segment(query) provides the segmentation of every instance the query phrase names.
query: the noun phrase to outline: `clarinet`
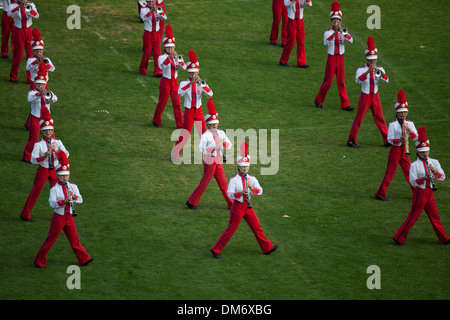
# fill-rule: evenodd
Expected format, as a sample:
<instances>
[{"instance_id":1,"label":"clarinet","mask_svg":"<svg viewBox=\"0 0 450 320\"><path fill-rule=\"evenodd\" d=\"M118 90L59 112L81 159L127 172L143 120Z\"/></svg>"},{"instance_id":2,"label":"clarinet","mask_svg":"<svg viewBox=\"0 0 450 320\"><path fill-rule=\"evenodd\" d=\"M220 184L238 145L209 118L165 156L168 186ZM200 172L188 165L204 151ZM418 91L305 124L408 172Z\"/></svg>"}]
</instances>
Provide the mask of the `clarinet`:
<instances>
[{"instance_id":1,"label":"clarinet","mask_svg":"<svg viewBox=\"0 0 450 320\"><path fill-rule=\"evenodd\" d=\"M252 208L250 200L251 194L250 189L246 195L247 195L247 209L251 209ZM247 173L245 170L244 174L244 178L245 182L244 191L247 187L248 182L247 179Z\"/></svg>"},{"instance_id":2,"label":"clarinet","mask_svg":"<svg viewBox=\"0 0 450 320\"><path fill-rule=\"evenodd\" d=\"M435 186L433 174L430 169L429 167L428 158L424 161L426 161L427 169L427 170L431 172L431 174L429 178L430 178L430 185L432 190L435 191L437 190L437 187Z\"/></svg>"},{"instance_id":3,"label":"clarinet","mask_svg":"<svg viewBox=\"0 0 450 320\"><path fill-rule=\"evenodd\" d=\"M70 205L70 206L72 210L72 216L75 217L77 216L77 212L76 214L73 204L73 200L71 200L69 201ZM69 192L70 190L67 182L65 182L65 184L68 196L70 194Z\"/></svg>"},{"instance_id":4,"label":"clarinet","mask_svg":"<svg viewBox=\"0 0 450 320\"><path fill-rule=\"evenodd\" d=\"M52 150L50 149L51 145L51 139L50 137L47 141L48 152L49 150L50 152L50 154L48 158L49 166L49 170L53 170L54 168L52 164L51 158L52 156Z\"/></svg>"}]
</instances>

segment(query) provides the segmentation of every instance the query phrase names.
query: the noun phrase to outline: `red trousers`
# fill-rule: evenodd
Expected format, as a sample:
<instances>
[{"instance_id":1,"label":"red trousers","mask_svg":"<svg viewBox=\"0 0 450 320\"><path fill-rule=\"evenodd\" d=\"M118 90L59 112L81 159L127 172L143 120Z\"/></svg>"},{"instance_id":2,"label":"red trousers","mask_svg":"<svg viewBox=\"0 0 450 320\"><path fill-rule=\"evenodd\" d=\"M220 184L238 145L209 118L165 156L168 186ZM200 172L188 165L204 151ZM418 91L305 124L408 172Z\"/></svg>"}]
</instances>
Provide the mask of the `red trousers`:
<instances>
[{"instance_id":1,"label":"red trousers","mask_svg":"<svg viewBox=\"0 0 450 320\"><path fill-rule=\"evenodd\" d=\"M197 128L197 131L200 137L206 130L206 123L203 114L202 109L202 105L198 108L187 108L185 107L183 124L182 129L187 130L190 135L194 122ZM174 152L175 150L175 156L179 157L180 153L187 141L183 135L181 133L175 145Z\"/></svg>"},{"instance_id":2,"label":"red trousers","mask_svg":"<svg viewBox=\"0 0 450 320\"><path fill-rule=\"evenodd\" d=\"M47 260L47 255L50 249L57 239L63 230L75 254L80 265L84 265L90 258L90 257L80 243L76 228L73 217L72 215L68 213L61 215L54 213L52 217L51 222L50 229L47 237L39 250L37 255L34 260L35 264L41 267L45 267Z\"/></svg>"},{"instance_id":3,"label":"red trousers","mask_svg":"<svg viewBox=\"0 0 450 320\"><path fill-rule=\"evenodd\" d=\"M181 128L183 125L183 115L181 109L181 104L180 97L178 93L178 80L174 78L170 79L162 77L160 82L159 89L160 94L158 102L153 118L153 122L157 124L157 125L161 125L161 117L170 96L172 102L173 110L175 118L175 123L177 128Z\"/></svg>"},{"instance_id":4,"label":"red trousers","mask_svg":"<svg viewBox=\"0 0 450 320\"><path fill-rule=\"evenodd\" d=\"M212 246L211 250L215 253L220 255L220 253L237 230L239 226L242 219L244 219L247 223L255 236L258 243L263 253L267 253L274 247L271 241L266 238L260 224L258 219L253 209L248 209L246 200L245 202L234 201L230 211L230 217L229 222L227 227L216 243Z\"/></svg>"},{"instance_id":5,"label":"red trousers","mask_svg":"<svg viewBox=\"0 0 450 320\"><path fill-rule=\"evenodd\" d=\"M30 213L40 195L45 184L48 179L51 188L58 180L54 169L50 170L39 165L37 170L31 192L30 193L21 212L20 216L24 219L31 219Z\"/></svg>"},{"instance_id":6,"label":"red trousers","mask_svg":"<svg viewBox=\"0 0 450 320\"><path fill-rule=\"evenodd\" d=\"M10 33L11 35L11 47L13 53L14 51L14 37L12 34L13 30L13 26L14 22L13 18L9 17L7 14L7 12L3 10L1 21L2 27L1 49L1 55L5 57L9 55L9 44L8 44L10 37Z\"/></svg>"},{"instance_id":7,"label":"red trousers","mask_svg":"<svg viewBox=\"0 0 450 320\"><path fill-rule=\"evenodd\" d=\"M39 140L40 128L39 122L39 118L36 117L30 114L27 125L29 132L29 137L26 143L22 157L23 161L30 161L31 159L31 154L33 150L34 146L35 143Z\"/></svg>"},{"instance_id":8,"label":"red trousers","mask_svg":"<svg viewBox=\"0 0 450 320\"><path fill-rule=\"evenodd\" d=\"M228 208L230 209L234 201L229 198L227 193L228 185L226 177L223 168L218 159L215 161L211 161L211 164L203 163L204 169L202 178L200 182L188 199L188 202L192 205L197 205L203 193L212 179L214 177L227 203Z\"/></svg>"},{"instance_id":9,"label":"red trousers","mask_svg":"<svg viewBox=\"0 0 450 320\"><path fill-rule=\"evenodd\" d=\"M440 243L446 243L450 238L450 236L446 236L445 231L440 220L433 193L432 189L429 186L424 189L416 187L414 190L412 197L412 206L408 216L401 226L395 234L393 238L399 242L404 243L407 237L409 232L413 226L419 218L424 208L427 215L438 238Z\"/></svg>"},{"instance_id":10,"label":"red trousers","mask_svg":"<svg viewBox=\"0 0 450 320\"><path fill-rule=\"evenodd\" d=\"M272 0L272 5L273 21L271 29L270 38L270 43L277 43L278 39L280 20L282 24L281 31L281 45L285 45L287 42L287 23L288 19L287 8L284 4L284 0Z\"/></svg>"},{"instance_id":11,"label":"red trousers","mask_svg":"<svg viewBox=\"0 0 450 320\"><path fill-rule=\"evenodd\" d=\"M303 19L288 19L287 30L287 41L282 53L280 60L281 64L287 64L292 50L297 41L297 65L301 66L306 64L305 51L305 32Z\"/></svg>"},{"instance_id":12,"label":"red trousers","mask_svg":"<svg viewBox=\"0 0 450 320\"><path fill-rule=\"evenodd\" d=\"M392 145L389 152L388 157L388 161L386 171L381 184L377 191L375 195L386 199L386 193L387 189L395 175L397 170L398 164L400 164L404 175L410 187L414 192L414 187L410 184L409 179L409 172L411 163L409 157L405 153L405 149L404 145L396 146Z\"/></svg>"},{"instance_id":13,"label":"red trousers","mask_svg":"<svg viewBox=\"0 0 450 320\"><path fill-rule=\"evenodd\" d=\"M314 101L318 104L323 104L326 97L327 93L331 86L333 82L334 77L336 74L337 85L342 109L351 106L347 95L345 83L345 74L344 55L328 55L325 72L324 80Z\"/></svg>"},{"instance_id":14,"label":"red trousers","mask_svg":"<svg viewBox=\"0 0 450 320\"><path fill-rule=\"evenodd\" d=\"M162 74L162 70L159 67L158 63L158 59L161 53L161 33L154 31L150 32L144 29L143 40L143 53L141 61L139 68L139 72L142 74L147 74L147 71L149 59L153 52L154 71L153 73L156 77L156 75Z\"/></svg>"},{"instance_id":15,"label":"red trousers","mask_svg":"<svg viewBox=\"0 0 450 320\"><path fill-rule=\"evenodd\" d=\"M356 138L364 118L370 107L370 109L376 125L381 133L384 143L388 143L387 137L388 131L385 121L381 104L379 98L378 93L372 94L374 93L368 94L361 93L358 104L357 111L354 121L351 128L347 142L352 142L357 144Z\"/></svg>"},{"instance_id":16,"label":"red trousers","mask_svg":"<svg viewBox=\"0 0 450 320\"><path fill-rule=\"evenodd\" d=\"M13 58L12 64L10 72L10 81L18 81L18 73L19 67L23 57L23 53L25 49L26 59L30 58L34 54L31 46L32 36L31 27L23 28L17 28L13 26L14 43ZM26 70L28 84L31 80L30 72Z\"/></svg>"}]
</instances>

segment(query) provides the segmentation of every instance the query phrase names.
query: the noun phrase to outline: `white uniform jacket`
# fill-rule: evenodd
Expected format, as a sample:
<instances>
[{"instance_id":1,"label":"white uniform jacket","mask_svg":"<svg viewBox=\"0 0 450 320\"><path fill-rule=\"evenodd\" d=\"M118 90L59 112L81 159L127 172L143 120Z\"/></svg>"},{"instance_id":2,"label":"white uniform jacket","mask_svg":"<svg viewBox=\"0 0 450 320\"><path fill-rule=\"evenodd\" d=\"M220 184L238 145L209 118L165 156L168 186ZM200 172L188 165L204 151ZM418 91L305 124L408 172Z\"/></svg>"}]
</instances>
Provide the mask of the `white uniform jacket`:
<instances>
[{"instance_id":1,"label":"white uniform jacket","mask_svg":"<svg viewBox=\"0 0 450 320\"><path fill-rule=\"evenodd\" d=\"M170 57L165 51L164 53L159 56L158 60L158 64L160 68L163 72L162 76L168 79L172 79L172 74L175 80L178 76L177 68L181 68L182 70L186 70L186 65L184 61L183 60L179 62L175 59Z\"/></svg>"},{"instance_id":2,"label":"white uniform jacket","mask_svg":"<svg viewBox=\"0 0 450 320\"><path fill-rule=\"evenodd\" d=\"M30 72L31 81L34 82L36 75L37 77L37 73L39 70L39 61L38 61L36 56L33 56L28 59L27 58L26 70ZM51 61L48 57L44 57L49 60L48 61L47 70L48 71L53 72L54 72L55 68ZM48 75L48 72L47 72L46 80L47 84L49 79Z\"/></svg>"},{"instance_id":3,"label":"white uniform jacket","mask_svg":"<svg viewBox=\"0 0 450 320\"><path fill-rule=\"evenodd\" d=\"M0 3L1 6L2 4L2 8L0 8L1 9L5 12L8 13L9 10L10 12L11 1L9 0L1 0Z\"/></svg>"},{"instance_id":4,"label":"white uniform jacket","mask_svg":"<svg viewBox=\"0 0 450 320\"><path fill-rule=\"evenodd\" d=\"M305 5L309 7L313 6L312 5L312 1L310 0L309 1L305 0L284 0L284 5L287 7L288 11L288 17L289 19L293 19L297 18L299 19L303 19L303 9ZM297 16L297 12L298 10L298 14Z\"/></svg>"},{"instance_id":5,"label":"white uniform jacket","mask_svg":"<svg viewBox=\"0 0 450 320\"><path fill-rule=\"evenodd\" d=\"M229 198L234 199L240 202L244 202L244 196L243 192L244 188L244 183L247 184L245 181L244 176L239 173L230 179L227 191ZM254 176L247 175L247 180L250 180L251 184L253 188L253 195L260 195L264 192L258 181Z\"/></svg>"},{"instance_id":6,"label":"white uniform jacket","mask_svg":"<svg viewBox=\"0 0 450 320\"><path fill-rule=\"evenodd\" d=\"M425 175L428 169L427 166L426 161L421 159L422 158L418 158L413 162L411 163L409 177L411 185L424 189L426 188L427 182L425 178ZM427 162L433 166L436 171L436 174L433 174L433 178L441 181L445 180L445 174L440 165L439 160L428 157Z\"/></svg>"},{"instance_id":7,"label":"white uniform jacket","mask_svg":"<svg viewBox=\"0 0 450 320\"><path fill-rule=\"evenodd\" d=\"M219 155L223 155L222 149L216 150L215 148L220 139L223 141L223 148L227 149L231 148L232 144L228 138L223 130L217 129L215 132L211 129L207 129L202 135L200 140L199 147L200 152L204 155L204 159L207 164L211 164L211 159Z\"/></svg>"},{"instance_id":8,"label":"white uniform jacket","mask_svg":"<svg viewBox=\"0 0 450 320\"><path fill-rule=\"evenodd\" d=\"M397 118L389 123L388 129L388 133L387 137L388 141L391 145L400 146L401 146L403 142L402 142L401 138L403 134L402 126L398 120ZM405 126L409 128L412 132L409 136L410 139L417 140L418 138L418 134L413 122L409 120L405 119Z\"/></svg>"},{"instance_id":9,"label":"white uniform jacket","mask_svg":"<svg viewBox=\"0 0 450 320\"><path fill-rule=\"evenodd\" d=\"M50 104L53 103L57 102L57 97L54 93L50 99L48 99L42 96L38 91L34 89L35 90L30 90L28 94L28 100L31 104L31 114L39 119L41 115L41 107L46 106L49 110L50 113Z\"/></svg>"},{"instance_id":10,"label":"white uniform jacket","mask_svg":"<svg viewBox=\"0 0 450 320\"><path fill-rule=\"evenodd\" d=\"M12 3L9 8L8 15L14 19L14 26L21 29L22 27L22 15L19 4L17 3ZM28 11L25 10L26 27L30 27L32 24L32 18L36 18L35 19L39 18L39 14L35 5L33 2L27 1L26 3L30 5L31 5L32 10L28 12Z\"/></svg>"},{"instance_id":11,"label":"white uniform jacket","mask_svg":"<svg viewBox=\"0 0 450 320\"><path fill-rule=\"evenodd\" d=\"M65 152L66 156L69 157L69 153L66 149L61 140L50 137L50 144L56 147L56 152L52 150L51 155L44 159L44 155L49 149L47 140L44 138L39 139L35 144L31 156L31 162L34 164L38 164L45 168L49 168L49 164L53 162L53 169L58 163L59 165L59 161L56 155L57 151L61 150Z\"/></svg>"},{"instance_id":12,"label":"white uniform jacket","mask_svg":"<svg viewBox=\"0 0 450 320\"><path fill-rule=\"evenodd\" d=\"M384 70L381 66L378 65L375 67L383 72L384 76L377 76L373 69L367 76L365 73L369 68L367 64L364 65L357 68L355 80L357 84L362 84L361 90L364 94L377 93L378 91L378 83L380 79L384 82L387 83L390 81ZM371 91L371 87L373 88Z\"/></svg>"},{"instance_id":13,"label":"white uniform jacket","mask_svg":"<svg viewBox=\"0 0 450 320\"><path fill-rule=\"evenodd\" d=\"M144 22L144 28L145 30L150 32L155 31L159 31L161 27L161 23L160 25L161 20L166 20L167 16L165 12L165 8L164 10L161 14L157 13L149 8L149 7L146 6L141 8L140 13L140 17Z\"/></svg>"},{"instance_id":14,"label":"white uniform jacket","mask_svg":"<svg viewBox=\"0 0 450 320\"><path fill-rule=\"evenodd\" d=\"M345 51L345 40L349 43L353 43L353 38L349 35L351 34L346 34L345 36L340 32L336 33L338 34L333 35L335 30L331 29L324 32L324 45L328 46L327 53L330 55L335 55L335 48L336 40L335 38L337 35L338 39L339 51L339 55L343 55Z\"/></svg>"},{"instance_id":15,"label":"white uniform jacket","mask_svg":"<svg viewBox=\"0 0 450 320\"><path fill-rule=\"evenodd\" d=\"M72 214L72 209L69 203L65 204L64 202L65 198L69 195L66 189L66 185L65 185L59 181L50 189L49 206L55 209L54 212L60 215L65 215L65 208L67 205L67 210L69 210L69 213ZM68 186L69 190L73 192L73 203L82 203L83 201L82 197L76 184L68 182Z\"/></svg>"},{"instance_id":16,"label":"white uniform jacket","mask_svg":"<svg viewBox=\"0 0 450 320\"><path fill-rule=\"evenodd\" d=\"M180 96L184 96L184 105L186 108L190 108L193 106L196 108L200 108L202 105L201 97L203 92L207 97L213 97L213 92L207 84L204 88L196 82L191 85L189 80L185 80L180 83L178 93Z\"/></svg>"}]
</instances>

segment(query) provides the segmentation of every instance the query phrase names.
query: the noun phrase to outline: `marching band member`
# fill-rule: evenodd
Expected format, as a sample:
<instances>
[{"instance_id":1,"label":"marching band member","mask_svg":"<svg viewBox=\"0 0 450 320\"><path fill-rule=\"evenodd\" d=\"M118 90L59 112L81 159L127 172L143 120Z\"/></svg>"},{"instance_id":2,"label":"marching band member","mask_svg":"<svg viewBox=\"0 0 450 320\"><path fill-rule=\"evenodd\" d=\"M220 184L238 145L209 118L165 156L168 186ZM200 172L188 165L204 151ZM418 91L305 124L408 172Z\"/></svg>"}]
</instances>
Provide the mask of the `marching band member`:
<instances>
[{"instance_id":1,"label":"marching band member","mask_svg":"<svg viewBox=\"0 0 450 320\"><path fill-rule=\"evenodd\" d=\"M418 127L418 141L415 142L418 157L415 161L411 163L409 176L410 182L415 188L412 197L412 204L411 209L406 219L393 237L394 242L400 246L404 245L409 232L419 218L424 209L441 244L446 244L450 243L450 236L447 236L440 220L434 196L435 187L434 182L435 179L442 181L445 179L445 174L440 165L438 160L428 157L430 148L430 145L426 135L426 127Z\"/></svg>"},{"instance_id":2,"label":"marching band member","mask_svg":"<svg viewBox=\"0 0 450 320\"><path fill-rule=\"evenodd\" d=\"M376 65L378 51L375 47L373 38L369 35L367 43L368 47L365 51L365 57L368 63L358 68L356 72L356 83L361 83L361 92L358 104L357 112L350 131L347 142L347 146L357 148L361 147L357 143L357 135L364 118L370 107L370 109L375 122L382 136L385 148L391 146L387 139L388 130L385 121L381 104L378 93L378 84L380 80L385 83L389 83L389 79L382 66Z\"/></svg>"},{"instance_id":3,"label":"marching band member","mask_svg":"<svg viewBox=\"0 0 450 320\"><path fill-rule=\"evenodd\" d=\"M400 164L406 179L412 190L414 190L409 181L409 176L410 164L408 139L418 140L417 131L412 121L406 119L408 112L408 104L405 93L401 88L397 95L397 101L394 106L397 118L389 123L387 139L391 146L388 156L388 162L385 175L380 186L375 194L375 198L384 201L389 201L386 197L386 191L397 171L398 164Z\"/></svg>"},{"instance_id":4,"label":"marching band member","mask_svg":"<svg viewBox=\"0 0 450 320\"><path fill-rule=\"evenodd\" d=\"M173 31L170 25L166 25L166 36L163 40L164 50L164 54L160 55L158 60L158 64L163 73L160 83L159 88L160 93L158 103L153 118L153 125L159 128L162 128L161 119L162 114L170 96L171 98L175 120L176 127L181 128L183 124L183 114L181 110L181 101L178 92L179 87L178 82L178 73L177 69L180 68L186 71L186 65L183 59L178 60L179 56L175 50L175 39L173 35Z\"/></svg>"},{"instance_id":5,"label":"marching band member","mask_svg":"<svg viewBox=\"0 0 450 320\"><path fill-rule=\"evenodd\" d=\"M355 110L350 105L345 86L345 66L344 62L345 42L353 43L353 39L348 32L341 27L342 13L340 10L340 4L335 0L331 5L330 20L333 28L324 32L324 43L328 48L328 55L326 65L324 80L314 101L316 107L322 109L327 93L331 86L335 75L336 75L337 84L341 105L341 109L347 111Z\"/></svg>"},{"instance_id":6,"label":"marching band member","mask_svg":"<svg viewBox=\"0 0 450 320\"><path fill-rule=\"evenodd\" d=\"M272 13L273 19L270 36L270 43L273 45L277 45L278 38L279 34L279 26L281 20L281 46L284 47L287 42L287 25L288 19L287 8L284 4L284 0L272 0Z\"/></svg>"},{"instance_id":7,"label":"marching band member","mask_svg":"<svg viewBox=\"0 0 450 320\"><path fill-rule=\"evenodd\" d=\"M13 18L8 16L8 11L10 10L11 0L1 0L0 2L3 6L3 10L1 19L2 29L1 50L1 54L4 59L7 59L9 55L9 44L8 44L10 37L11 33L11 48L13 52L14 48L13 32L14 22ZM12 0L13 4L15 0Z\"/></svg>"},{"instance_id":8,"label":"marching band member","mask_svg":"<svg viewBox=\"0 0 450 320\"><path fill-rule=\"evenodd\" d=\"M183 147L186 142L183 136L183 129L188 131L189 136L195 121L198 133L200 137L206 130L206 125L202 110L202 94L205 94L209 98L213 96L213 92L205 80L204 84L199 77L199 63L196 54L193 50L189 50L188 55L189 61L187 64L187 71L190 79L180 82L178 93L180 96L184 96L184 116L181 134L180 135L172 151L172 161L176 163L181 163L180 154Z\"/></svg>"},{"instance_id":9,"label":"marching band member","mask_svg":"<svg viewBox=\"0 0 450 320\"><path fill-rule=\"evenodd\" d=\"M223 130L218 129L219 120L212 97L208 100L207 105L209 112L205 117L205 119L208 129L202 135L200 140L199 149L204 156L203 167L204 167L202 179L186 202L186 205L191 209L200 209L197 205L203 193L214 176L221 192L227 203L228 209L230 209L233 202L229 197L227 193L227 180L221 163L221 159L224 155L223 150L231 148L231 143Z\"/></svg>"},{"instance_id":10,"label":"marching band member","mask_svg":"<svg viewBox=\"0 0 450 320\"><path fill-rule=\"evenodd\" d=\"M29 130L29 137L22 156L22 160L31 164L31 153L35 143L38 139L40 130L39 123L42 108L47 108L50 112L50 104L57 102L57 96L52 92L45 89L46 87L47 69L45 64L42 60L39 66L39 70L34 82L35 82L35 89L30 90L28 94L28 100L31 104L31 117L29 118L29 122L27 126Z\"/></svg>"},{"instance_id":11,"label":"marching band member","mask_svg":"<svg viewBox=\"0 0 450 320\"><path fill-rule=\"evenodd\" d=\"M49 78L48 76L48 72L55 72L55 67L51 61L48 57L43 55L44 49L44 42L41 37L41 35L38 28L33 28L32 31L33 40L31 44L34 55L27 59L26 70L30 72L31 85L30 83L31 89L34 89L34 81L37 75L39 68L40 62L42 61L45 63L47 71L46 80L47 83L46 88L48 91L48 82Z\"/></svg>"},{"instance_id":12,"label":"marching band member","mask_svg":"<svg viewBox=\"0 0 450 320\"><path fill-rule=\"evenodd\" d=\"M10 73L10 81L14 83L18 83L18 70L23 57L24 48L27 59L33 55L33 52L31 48L32 35L31 28L33 18L35 19L39 18L39 14L34 3L26 0L18 0L18 3L12 3L8 15L14 19L14 41L13 60ZM27 77L28 83L31 83L30 73L27 70Z\"/></svg>"},{"instance_id":13,"label":"marching band member","mask_svg":"<svg viewBox=\"0 0 450 320\"><path fill-rule=\"evenodd\" d=\"M147 0L147 6L141 8L140 15L141 18L144 22L143 49L143 54L139 68L140 74L147 74L148 63L150 55L153 54L154 68L153 76L160 77L162 76L162 72L158 65L158 59L160 55L161 48L161 35L160 28L162 28L161 21L166 20L167 18L164 5L160 5L163 9L162 12L158 12L158 7L155 0Z\"/></svg>"},{"instance_id":14,"label":"marching band member","mask_svg":"<svg viewBox=\"0 0 450 320\"><path fill-rule=\"evenodd\" d=\"M68 158L69 154L61 140L54 138L54 124L47 108L42 108L41 113L40 127L43 134L43 137L35 143L31 156L31 164L39 164L35 177L32 189L21 212L20 217L23 221L31 222L35 221L31 218L30 213L42 191L43 187L48 179L51 188L58 180L54 168L60 163L56 155L58 151L63 151Z\"/></svg>"},{"instance_id":15,"label":"marching band member","mask_svg":"<svg viewBox=\"0 0 450 320\"><path fill-rule=\"evenodd\" d=\"M215 258L222 259L220 253L237 230L242 219L246 221L256 238L261 249L264 254L269 254L275 251L279 245L273 245L271 241L267 239L262 229L259 221L250 203L250 195L261 195L263 190L256 178L247 174L250 166L250 158L248 152L248 143L244 142L241 146L241 155L237 156L238 173L230 179L227 192L230 198L235 200L234 201L230 211L230 219L227 227L216 243L212 246L211 251Z\"/></svg>"},{"instance_id":16,"label":"marching band member","mask_svg":"<svg viewBox=\"0 0 450 320\"><path fill-rule=\"evenodd\" d=\"M48 71L54 72L55 67L49 58L43 55L44 49L44 42L42 39L38 28L33 28L32 31L33 40L31 44L34 55L27 59L26 69L30 74L31 83L30 86L30 90L35 89L34 81L37 75L39 69L39 65L41 61L45 62L47 70L46 81L46 85L45 89L48 91L49 90L48 85ZM31 113L29 113L25 126L29 130L28 125L31 117Z\"/></svg>"},{"instance_id":17,"label":"marching band member","mask_svg":"<svg viewBox=\"0 0 450 320\"><path fill-rule=\"evenodd\" d=\"M69 182L70 174L70 166L64 152L60 151L57 154L60 163L55 167L58 181L50 190L49 204L54 210L48 235L38 252L34 260L35 266L39 268L46 268L47 258L48 253L52 246L56 241L63 230L77 258L79 265L84 266L92 262L94 258L89 255L80 243L73 217L77 215L74 209L73 203L77 203L81 204L83 200L78 187L76 184Z\"/></svg>"},{"instance_id":18,"label":"marching band member","mask_svg":"<svg viewBox=\"0 0 450 320\"><path fill-rule=\"evenodd\" d=\"M312 3L311 0L284 0L284 4L287 8L288 14L287 37L287 41L285 45L279 62L281 66L288 67L288 62L292 49L297 41L297 66L303 68L310 67L306 64L305 49L305 31L303 17L303 10L304 6L312 7Z\"/></svg>"}]
</instances>

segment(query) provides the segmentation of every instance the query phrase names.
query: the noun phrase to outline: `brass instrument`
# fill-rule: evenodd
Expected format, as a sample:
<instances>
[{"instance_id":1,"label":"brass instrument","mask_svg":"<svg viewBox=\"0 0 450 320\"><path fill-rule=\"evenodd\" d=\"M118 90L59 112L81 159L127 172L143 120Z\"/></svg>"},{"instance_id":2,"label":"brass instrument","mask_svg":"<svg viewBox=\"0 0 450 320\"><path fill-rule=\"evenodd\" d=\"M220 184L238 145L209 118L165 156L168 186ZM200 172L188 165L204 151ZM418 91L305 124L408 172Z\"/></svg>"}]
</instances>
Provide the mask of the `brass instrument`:
<instances>
[{"instance_id":1,"label":"brass instrument","mask_svg":"<svg viewBox=\"0 0 450 320\"><path fill-rule=\"evenodd\" d=\"M157 6L155 9L156 13L160 14L164 12L164 10L163 6Z\"/></svg>"},{"instance_id":2,"label":"brass instrument","mask_svg":"<svg viewBox=\"0 0 450 320\"><path fill-rule=\"evenodd\" d=\"M402 125L402 135L406 137L403 143L405 144L405 155L408 155L408 157L410 153L409 150L409 144L408 133L406 131L406 119L404 119Z\"/></svg>"},{"instance_id":3,"label":"brass instrument","mask_svg":"<svg viewBox=\"0 0 450 320\"><path fill-rule=\"evenodd\" d=\"M26 3L24 6L25 11L29 12L33 9L32 8L31 4Z\"/></svg>"},{"instance_id":4,"label":"brass instrument","mask_svg":"<svg viewBox=\"0 0 450 320\"><path fill-rule=\"evenodd\" d=\"M180 62L184 60L184 56L181 54L179 55L177 55L176 58L177 61Z\"/></svg>"},{"instance_id":5,"label":"brass instrument","mask_svg":"<svg viewBox=\"0 0 450 320\"><path fill-rule=\"evenodd\" d=\"M349 32L348 27L343 27L345 28L340 27L340 32L343 33L341 34L345 36L345 35L349 34Z\"/></svg>"},{"instance_id":6,"label":"brass instrument","mask_svg":"<svg viewBox=\"0 0 450 320\"><path fill-rule=\"evenodd\" d=\"M379 69L375 68L375 72L376 76L381 77L382 75L382 71Z\"/></svg>"}]
</instances>

